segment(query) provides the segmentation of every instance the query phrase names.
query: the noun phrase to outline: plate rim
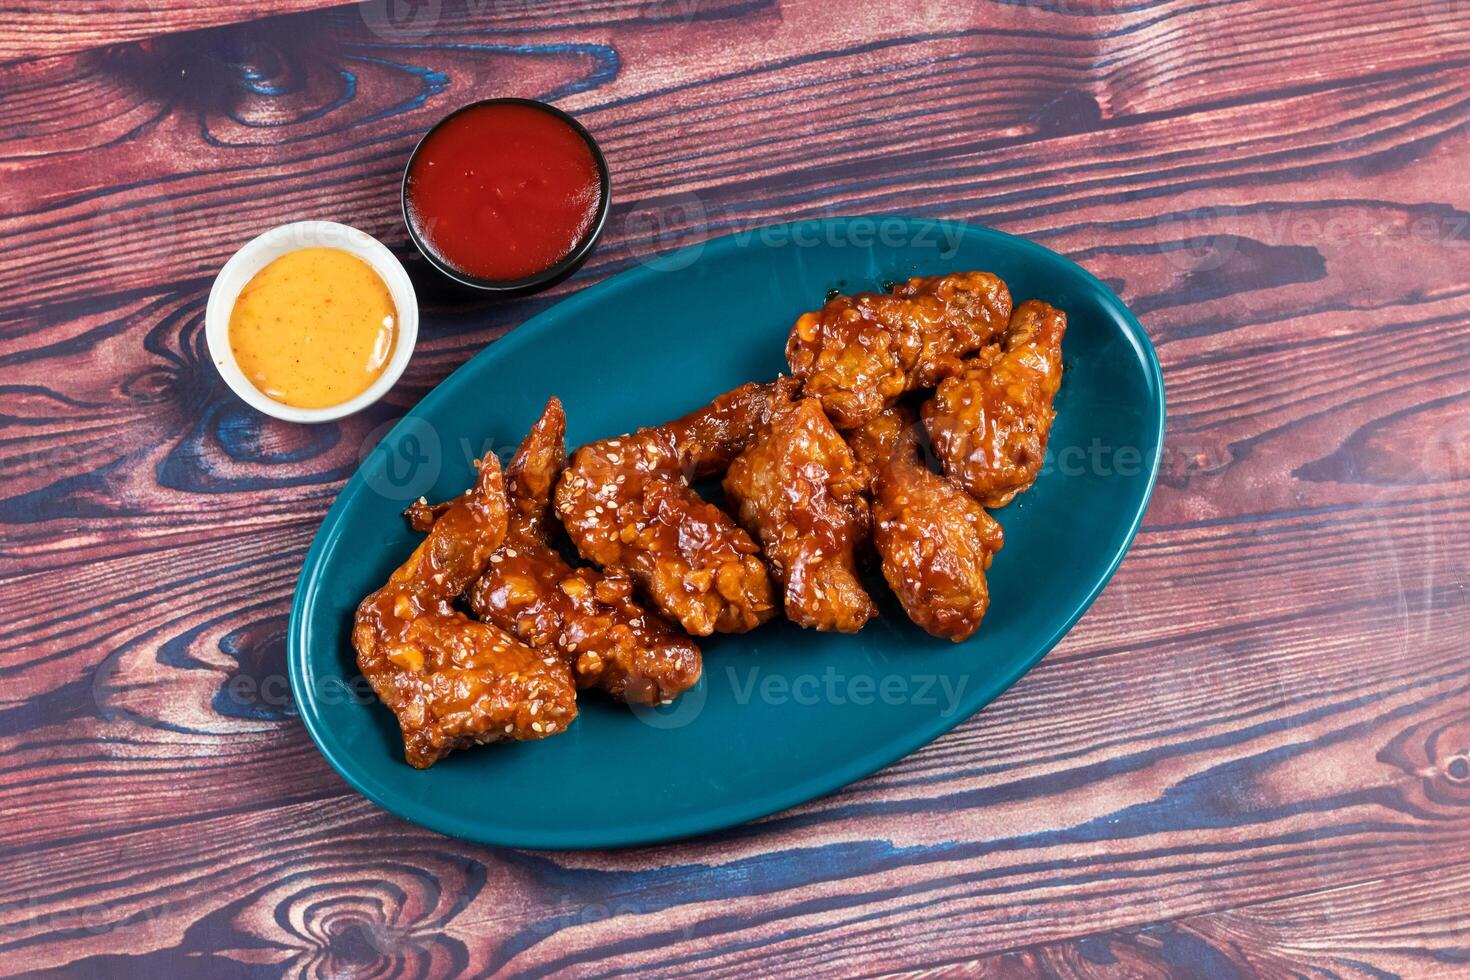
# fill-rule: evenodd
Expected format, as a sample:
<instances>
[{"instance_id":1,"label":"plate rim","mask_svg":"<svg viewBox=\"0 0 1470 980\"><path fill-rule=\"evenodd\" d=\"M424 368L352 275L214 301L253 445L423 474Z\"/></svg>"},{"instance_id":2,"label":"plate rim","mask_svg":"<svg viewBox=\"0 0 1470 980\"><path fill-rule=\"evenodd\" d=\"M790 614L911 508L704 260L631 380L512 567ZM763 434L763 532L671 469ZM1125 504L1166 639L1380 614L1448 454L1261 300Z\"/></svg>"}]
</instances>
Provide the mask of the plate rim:
<instances>
[{"instance_id":1,"label":"plate rim","mask_svg":"<svg viewBox=\"0 0 1470 980\"><path fill-rule=\"evenodd\" d=\"M1090 608L1113 577L1138 534L1158 481L1166 435L1167 399L1162 368L1152 341L1132 311L1105 283L1080 264L1036 242L976 223L904 215L851 215L782 222L714 237L658 255L660 262L680 271L695 262L705 247L779 230L789 242L803 229L830 230L858 221L898 220L1004 243L1008 247L1047 261L1058 260L1072 267L1100 296L1139 355L1157 396L1151 420L1157 437L1152 458L1147 459L1148 481L1126 532L1099 577L1072 614L1003 677L993 693L923 725L787 789L651 823L605 827L596 831L497 827L461 814L445 812L374 786L369 773L358 772L325 743L321 729L327 727L314 698L304 696L307 647L305 611L320 587L320 576L308 576L340 534L340 516L367 486L361 461L323 517L298 573L287 628L287 667L297 714L317 750L352 789L392 815L447 836L492 846L555 850L593 850L634 847L695 837L767 817L830 794L900 760L951 731L1000 697L1057 645ZM382 440L390 439L422 409L448 396L449 382L481 359L509 357L554 327L567 305L581 306L638 278L671 274L643 264L619 271L536 313L463 363L409 408Z\"/></svg>"}]
</instances>

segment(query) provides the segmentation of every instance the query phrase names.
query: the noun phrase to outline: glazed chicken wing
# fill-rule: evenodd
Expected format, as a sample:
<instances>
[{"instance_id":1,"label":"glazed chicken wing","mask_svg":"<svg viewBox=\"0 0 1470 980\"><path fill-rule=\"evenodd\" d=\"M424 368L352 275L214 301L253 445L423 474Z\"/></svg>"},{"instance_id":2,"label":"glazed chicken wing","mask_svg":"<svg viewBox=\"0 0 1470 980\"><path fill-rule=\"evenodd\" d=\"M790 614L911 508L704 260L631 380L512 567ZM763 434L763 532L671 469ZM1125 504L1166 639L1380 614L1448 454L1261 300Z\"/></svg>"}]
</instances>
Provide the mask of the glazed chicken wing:
<instances>
[{"instance_id":1,"label":"glazed chicken wing","mask_svg":"<svg viewBox=\"0 0 1470 980\"><path fill-rule=\"evenodd\" d=\"M511 632L538 651L555 651L570 666L579 688L600 688L615 698L633 703L653 704L672 699L698 682L701 670L700 650L692 641L632 601L632 582L625 573L603 576L590 569L572 569L550 543L549 515L552 489L565 461L565 417L560 401L552 398L507 468L508 530L504 543L490 558L488 567L470 591L469 605L482 619ZM411 515L420 527L426 519L421 510Z\"/></svg>"},{"instance_id":2,"label":"glazed chicken wing","mask_svg":"<svg viewBox=\"0 0 1470 980\"><path fill-rule=\"evenodd\" d=\"M740 522L760 540L774 577L783 585L786 617L802 627L849 632L857 631L878 611L857 578L854 553L856 545L866 537L869 521L865 473L816 400L807 398L774 406L769 422L752 445L730 466L723 484L727 496L738 505Z\"/></svg>"},{"instance_id":3,"label":"glazed chicken wing","mask_svg":"<svg viewBox=\"0 0 1470 980\"><path fill-rule=\"evenodd\" d=\"M968 272L928 278L915 278L885 294L869 293L831 298L821 310L801 315L789 336L786 352L793 374L804 382L806 395L817 398L840 429L858 428L907 391L930 387L957 367L961 359L989 342L1004 328L1011 311L1011 298L1003 281L987 272Z\"/></svg>"},{"instance_id":4,"label":"glazed chicken wing","mask_svg":"<svg viewBox=\"0 0 1470 980\"><path fill-rule=\"evenodd\" d=\"M580 554L605 570L621 569L631 576L658 610L695 636L719 632L744 632L769 619L775 612L770 581L753 539L726 514L697 496L689 482L721 473L745 449L766 421L775 392L787 390L789 383L745 384L696 412L669 423L583 446L575 452L556 489L555 510Z\"/></svg>"},{"instance_id":5,"label":"glazed chicken wing","mask_svg":"<svg viewBox=\"0 0 1470 980\"><path fill-rule=\"evenodd\" d=\"M873 492L874 543L880 557L884 577L912 621L932 635L959 642L970 637L979 626L990 601L985 573L1003 542L1002 528L975 500L948 480L924 467L917 457L917 437L910 426L878 471Z\"/></svg>"},{"instance_id":6,"label":"glazed chicken wing","mask_svg":"<svg viewBox=\"0 0 1470 980\"><path fill-rule=\"evenodd\" d=\"M1033 484L1043 464L1047 441L1055 414L1053 404L1062 376L1061 343L1066 327L1065 314L1041 301L1028 300L1016 308L1000 345L988 348L966 363L961 371L940 383L933 398L923 406L924 422L944 471L987 507L1001 507Z\"/></svg>"},{"instance_id":7,"label":"glazed chicken wing","mask_svg":"<svg viewBox=\"0 0 1470 980\"><path fill-rule=\"evenodd\" d=\"M918 423L918 413L907 404L897 404L884 410L861 426L843 433L861 472L865 487L872 488L883 467L895 453L905 446L905 440Z\"/></svg>"},{"instance_id":8,"label":"glazed chicken wing","mask_svg":"<svg viewBox=\"0 0 1470 980\"><path fill-rule=\"evenodd\" d=\"M359 667L380 699L396 714L403 734L406 761L425 769L453 750L493 741L538 739L565 729L576 716L575 689L568 668L554 655L544 656L493 625L475 622L451 606L482 572L507 532L506 504L500 467L492 457L481 462L477 487L445 508L428 536L384 586L363 600L356 613L353 636Z\"/></svg>"}]
</instances>

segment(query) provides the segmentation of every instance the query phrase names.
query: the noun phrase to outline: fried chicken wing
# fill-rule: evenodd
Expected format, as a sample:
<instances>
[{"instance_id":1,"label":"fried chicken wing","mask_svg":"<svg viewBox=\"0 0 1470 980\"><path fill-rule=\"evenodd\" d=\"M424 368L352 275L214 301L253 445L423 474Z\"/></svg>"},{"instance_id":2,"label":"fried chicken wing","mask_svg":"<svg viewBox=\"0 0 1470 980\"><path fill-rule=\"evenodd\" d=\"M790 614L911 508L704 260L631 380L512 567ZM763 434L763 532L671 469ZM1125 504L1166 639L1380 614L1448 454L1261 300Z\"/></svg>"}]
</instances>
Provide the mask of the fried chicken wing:
<instances>
[{"instance_id":1,"label":"fried chicken wing","mask_svg":"<svg viewBox=\"0 0 1470 980\"><path fill-rule=\"evenodd\" d=\"M697 496L689 481L719 474L746 448L766 421L774 395L791 387L788 380L769 384L748 384L722 396L706 407L669 423L586 445L575 451L556 489L554 509L581 556L606 570L621 569L631 576L659 612L678 622L688 633L699 636L716 632L744 632L769 619L775 612L769 576L752 538L725 513Z\"/></svg>"},{"instance_id":2,"label":"fried chicken wing","mask_svg":"<svg viewBox=\"0 0 1470 980\"><path fill-rule=\"evenodd\" d=\"M556 657L541 655L496 626L474 621L451 605L478 577L505 536L508 521L501 468L492 457L481 462L477 487L445 508L427 537L384 586L363 600L355 616L353 639L360 669L380 699L395 713L402 731L407 762L425 769L453 750L493 741L538 739L565 729L576 716L575 689L568 668Z\"/></svg>"},{"instance_id":3,"label":"fried chicken wing","mask_svg":"<svg viewBox=\"0 0 1470 980\"><path fill-rule=\"evenodd\" d=\"M1062 376L1061 343L1066 327L1066 314L1043 302L1029 299L1016 308L1000 345L987 348L955 374L940 383L933 398L922 407L924 422L944 471L987 507L1001 507L1033 484L1043 464L1048 437L1055 415L1053 404Z\"/></svg>"},{"instance_id":4,"label":"fried chicken wing","mask_svg":"<svg viewBox=\"0 0 1470 980\"><path fill-rule=\"evenodd\" d=\"M769 422L750 447L732 463L724 479L725 492L738 506L739 521L760 540L776 581L784 586L784 607L787 618L801 626L825 631L856 632L878 611L857 578L854 550L868 533L869 515L865 497L866 475L816 399L807 398L774 406Z\"/></svg>"},{"instance_id":5,"label":"fried chicken wing","mask_svg":"<svg viewBox=\"0 0 1470 980\"><path fill-rule=\"evenodd\" d=\"M1002 529L983 507L956 485L922 465L917 456L917 437L910 426L890 456L880 465L874 487L874 543L880 557L884 577L912 621L932 635L959 642L970 637L979 626L990 602L985 573L1003 542Z\"/></svg>"},{"instance_id":6,"label":"fried chicken wing","mask_svg":"<svg viewBox=\"0 0 1470 980\"><path fill-rule=\"evenodd\" d=\"M804 382L806 395L817 398L840 429L858 428L907 391L930 387L959 366L959 360L990 342L1005 326L1011 311L1011 298L1003 281L985 272L966 272L927 278L914 278L885 294L867 293L831 298L821 310L801 315L789 336L786 351L793 374Z\"/></svg>"},{"instance_id":7,"label":"fried chicken wing","mask_svg":"<svg viewBox=\"0 0 1470 980\"><path fill-rule=\"evenodd\" d=\"M904 439L918 423L918 413L909 405L900 403L885 409L861 426L843 434L861 471L865 487L871 489L884 465L904 444Z\"/></svg>"},{"instance_id":8,"label":"fried chicken wing","mask_svg":"<svg viewBox=\"0 0 1470 980\"><path fill-rule=\"evenodd\" d=\"M565 463L565 416L559 399L551 399L507 468L508 529L504 543L490 558L488 567L470 591L469 605L480 618L512 633L537 650L554 650L569 665L579 688L600 688L617 699L640 704L653 704L672 699L697 683L701 670L701 653L694 643L632 600L632 582L624 572L603 576L588 568L572 569L550 543L549 513L553 486ZM412 515L418 525L424 522L422 512Z\"/></svg>"}]
</instances>

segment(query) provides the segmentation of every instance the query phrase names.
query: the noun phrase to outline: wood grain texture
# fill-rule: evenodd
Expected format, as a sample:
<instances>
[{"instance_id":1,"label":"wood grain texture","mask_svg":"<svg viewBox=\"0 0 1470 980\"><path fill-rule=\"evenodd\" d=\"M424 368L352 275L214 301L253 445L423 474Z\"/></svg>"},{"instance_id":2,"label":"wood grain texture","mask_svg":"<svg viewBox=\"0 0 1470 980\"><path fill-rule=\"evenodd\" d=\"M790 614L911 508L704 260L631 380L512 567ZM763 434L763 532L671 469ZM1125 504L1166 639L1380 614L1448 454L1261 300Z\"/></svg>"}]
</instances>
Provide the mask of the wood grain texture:
<instances>
[{"instance_id":1,"label":"wood grain texture","mask_svg":"<svg viewBox=\"0 0 1470 980\"><path fill-rule=\"evenodd\" d=\"M36 0L7 4L5 23L0 29L0 61L26 60L113 44L142 41L166 33L200 29L251 20L264 16L333 6L332 0L260 0L249 5L223 0ZM388 4L380 4L386 14Z\"/></svg>"},{"instance_id":2,"label":"wood grain texture","mask_svg":"<svg viewBox=\"0 0 1470 980\"><path fill-rule=\"evenodd\" d=\"M9 620L0 647L0 968L76 975L668 975L1439 976L1470 970L1470 863L1470 184L1470 5L1462 0L1231 2L1069 0L871 5L851 0L619 0L424 4L384 21L385 7L118 0L114 6L21 3L0 30L0 77L0 593ZM1159 346L1171 403L1164 473L1139 540L1096 606L1044 662L992 706L931 746L834 796L710 838L630 852L575 854L511 852L453 842L389 817L349 791L310 747L284 685L284 632L294 577L321 516L376 434L470 355L555 299L671 246L789 218L839 213L916 213L980 222L1030 237L1079 261L1119 290ZM307 429L266 420L235 401L208 365L201 322L211 275L241 242L282 220L326 216L374 231L408 261L424 303L419 351L387 403L344 423ZM549 294L507 304L467 299L439 287L413 257L396 214L397 178L413 141L448 108L491 93L553 98L600 138L618 183L606 239L585 270Z\"/></svg>"}]
</instances>

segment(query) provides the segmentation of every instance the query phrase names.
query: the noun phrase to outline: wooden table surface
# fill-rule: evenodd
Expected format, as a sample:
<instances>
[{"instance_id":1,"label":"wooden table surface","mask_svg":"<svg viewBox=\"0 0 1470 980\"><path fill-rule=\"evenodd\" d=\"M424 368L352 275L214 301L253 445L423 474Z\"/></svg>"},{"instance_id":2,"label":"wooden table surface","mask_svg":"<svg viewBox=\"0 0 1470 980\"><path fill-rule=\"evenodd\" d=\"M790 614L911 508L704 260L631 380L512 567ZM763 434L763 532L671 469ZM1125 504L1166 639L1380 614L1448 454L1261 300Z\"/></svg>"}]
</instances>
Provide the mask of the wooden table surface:
<instances>
[{"instance_id":1,"label":"wooden table surface","mask_svg":"<svg viewBox=\"0 0 1470 980\"><path fill-rule=\"evenodd\" d=\"M0 969L132 976L545 974L853 975L906 971L952 974L1430 976L1470 973L1470 137L1470 0L988 0L877 4L851 0L440 0L326 7L312 0L18 0L0 20L0 438L4 632L0 634ZM533 313L663 247L791 218L851 213L929 215L977 222L1032 238L1093 270L1130 303L1159 348L1170 397L1165 468L1141 535L1102 598L1056 650L994 705L925 749L836 795L729 832L669 846L604 853L527 853L459 843L392 818L351 791L317 754L293 711L283 663L288 604L305 551L325 511L377 432L466 359ZM268 421L232 397L208 361L201 325L211 277L237 246L279 221L330 217L377 233L412 265L425 307L419 351L388 403L340 424L306 428ZM408 247L397 209L400 172L417 136L452 107L491 94L548 98L577 115L603 142L617 185L607 236L587 268L550 294L514 302L476 301L437 287Z\"/></svg>"}]
</instances>

